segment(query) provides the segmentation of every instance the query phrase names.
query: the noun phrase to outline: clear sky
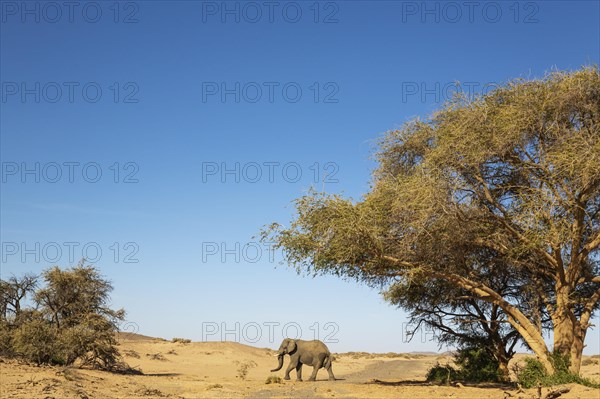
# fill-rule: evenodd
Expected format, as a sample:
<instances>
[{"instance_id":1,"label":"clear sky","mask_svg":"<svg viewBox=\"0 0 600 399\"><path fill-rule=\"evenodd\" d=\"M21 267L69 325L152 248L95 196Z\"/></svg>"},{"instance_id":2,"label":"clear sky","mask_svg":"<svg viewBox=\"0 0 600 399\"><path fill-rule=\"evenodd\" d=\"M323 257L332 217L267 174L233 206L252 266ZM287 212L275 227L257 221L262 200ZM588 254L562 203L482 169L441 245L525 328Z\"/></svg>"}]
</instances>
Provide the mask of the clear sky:
<instances>
[{"instance_id":1,"label":"clear sky","mask_svg":"<svg viewBox=\"0 0 600 399\"><path fill-rule=\"evenodd\" d=\"M85 255L114 283L113 306L127 308L126 329L153 336L217 340L222 338L260 346L276 347L284 334L325 339L332 351L410 351L437 350L437 344L428 332L408 343L402 341L405 313L384 303L377 291L330 277L306 278L279 264L253 238L266 223L290 221L293 209L290 202L313 187L359 199L368 189L375 139L414 116L430 114L452 91L452 82L461 81L466 92L479 93L514 77L539 77L552 68L571 69L600 62L599 1L404 2L400 1L270 2L135 1L131 2L1 2L1 215L2 275L42 270L51 265L72 266ZM598 327L589 333L587 353L600 352Z\"/></svg>"}]
</instances>

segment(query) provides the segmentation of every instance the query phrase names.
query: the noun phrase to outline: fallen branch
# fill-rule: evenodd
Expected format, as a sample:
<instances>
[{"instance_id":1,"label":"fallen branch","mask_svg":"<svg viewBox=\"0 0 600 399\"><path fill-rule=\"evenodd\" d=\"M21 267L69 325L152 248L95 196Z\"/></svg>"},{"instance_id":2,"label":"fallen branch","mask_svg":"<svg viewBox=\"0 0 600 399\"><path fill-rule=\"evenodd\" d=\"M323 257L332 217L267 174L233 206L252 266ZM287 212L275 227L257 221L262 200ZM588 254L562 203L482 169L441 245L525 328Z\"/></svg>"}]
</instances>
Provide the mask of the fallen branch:
<instances>
[{"instance_id":1,"label":"fallen branch","mask_svg":"<svg viewBox=\"0 0 600 399\"><path fill-rule=\"evenodd\" d=\"M553 399L557 398L566 393L570 392L570 388L565 388L567 387L563 388L562 388L548 392L543 398L544 399Z\"/></svg>"}]
</instances>

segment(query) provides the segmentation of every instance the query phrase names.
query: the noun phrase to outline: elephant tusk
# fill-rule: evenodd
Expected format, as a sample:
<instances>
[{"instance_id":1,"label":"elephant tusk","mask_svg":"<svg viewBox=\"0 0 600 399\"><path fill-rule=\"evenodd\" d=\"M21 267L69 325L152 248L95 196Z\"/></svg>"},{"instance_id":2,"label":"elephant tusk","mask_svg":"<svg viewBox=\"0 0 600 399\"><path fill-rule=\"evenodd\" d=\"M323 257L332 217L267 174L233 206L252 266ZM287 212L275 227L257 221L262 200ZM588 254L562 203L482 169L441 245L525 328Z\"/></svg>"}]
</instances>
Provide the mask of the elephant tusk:
<instances>
[{"instance_id":1,"label":"elephant tusk","mask_svg":"<svg viewBox=\"0 0 600 399\"><path fill-rule=\"evenodd\" d=\"M278 357L281 355L279 354L275 354L274 357Z\"/></svg>"}]
</instances>

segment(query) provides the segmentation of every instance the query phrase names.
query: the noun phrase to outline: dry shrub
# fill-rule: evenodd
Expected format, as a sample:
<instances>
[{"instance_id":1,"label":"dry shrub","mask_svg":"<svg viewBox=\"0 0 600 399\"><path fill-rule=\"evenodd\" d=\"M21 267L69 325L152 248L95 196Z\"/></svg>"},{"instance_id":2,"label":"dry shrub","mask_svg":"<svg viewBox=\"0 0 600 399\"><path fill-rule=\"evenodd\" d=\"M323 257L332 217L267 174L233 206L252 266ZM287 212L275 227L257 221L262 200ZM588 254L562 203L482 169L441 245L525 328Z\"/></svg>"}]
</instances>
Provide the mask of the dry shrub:
<instances>
[{"instance_id":1,"label":"dry shrub","mask_svg":"<svg viewBox=\"0 0 600 399\"><path fill-rule=\"evenodd\" d=\"M600 364L600 360L592 358L586 358L588 359L583 359L581 365L584 366L592 365L596 365Z\"/></svg>"},{"instance_id":2,"label":"dry shrub","mask_svg":"<svg viewBox=\"0 0 600 399\"><path fill-rule=\"evenodd\" d=\"M257 365L255 361L249 360L250 361L240 362L236 361L235 363L239 365L239 366L237 370L237 376L235 377L245 380L250 369L256 367L257 367Z\"/></svg>"},{"instance_id":3,"label":"dry shrub","mask_svg":"<svg viewBox=\"0 0 600 399\"><path fill-rule=\"evenodd\" d=\"M167 359L160 353L157 353L153 354L146 354L146 356L150 358L152 360L166 361Z\"/></svg>"},{"instance_id":4,"label":"dry shrub","mask_svg":"<svg viewBox=\"0 0 600 399\"><path fill-rule=\"evenodd\" d=\"M166 397L169 395L164 394L164 393L157 389L147 388L142 388L137 391L138 394L142 396L162 397Z\"/></svg>"},{"instance_id":5,"label":"dry shrub","mask_svg":"<svg viewBox=\"0 0 600 399\"><path fill-rule=\"evenodd\" d=\"M280 377L273 375L271 375L266 379L265 384L280 384L282 383L282 379Z\"/></svg>"},{"instance_id":6,"label":"dry shrub","mask_svg":"<svg viewBox=\"0 0 600 399\"><path fill-rule=\"evenodd\" d=\"M126 350L122 351L123 355L130 357L139 359L140 357L139 353L133 350Z\"/></svg>"}]
</instances>

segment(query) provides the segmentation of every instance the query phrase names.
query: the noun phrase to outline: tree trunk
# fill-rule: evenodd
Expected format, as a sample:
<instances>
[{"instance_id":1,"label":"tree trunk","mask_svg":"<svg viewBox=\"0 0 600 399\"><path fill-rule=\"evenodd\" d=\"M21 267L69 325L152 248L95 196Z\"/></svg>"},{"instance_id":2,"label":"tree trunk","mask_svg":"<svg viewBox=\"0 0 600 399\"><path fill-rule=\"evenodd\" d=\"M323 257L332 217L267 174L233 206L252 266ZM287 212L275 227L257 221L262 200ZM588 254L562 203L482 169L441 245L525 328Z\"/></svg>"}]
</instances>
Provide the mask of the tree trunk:
<instances>
[{"instance_id":1,"label":"tree trunk","mask_svg":"<svg viewBox=\"0 0 600 399\"><path fill-rule=\"evenodd\" d=\"M512 355L508 353L506 348L507 342L501 339L496 330L496 335L493 346L493 351L492 355L498 362L498 377L501 382L510 382L508 365Z\"/></svg>"},{"instance_id":2,"label":"tree trunk","mask_svg":"<svg viewBox=\"0 0 600 399\"><path fill-rule=\"evenodd\" d=\"M576 320L570 308L569 300L570 290L566 284L561 282L557 282L556 287L556 311L551 315L554 326L553 325L554 341L553 352L558 353L564 356L570 356L571 348L573 343L575 326Z\"/></svg>"},{"instance_id":3,"label":"tree trunk","mask_svg":"<svg viewBox=\"0 0 600 399\"><path fill-rule=\"evenodd\" d=\"M509 360L503 357L499 359L498 371L498 375L501 382L508 382L510 381L508 364Z\"/></svg>"},{"instance_id":4,"label":"tree trunk","mask_svg":"<svg viewBox=\"0 0 600 399\"><path fill-rule=\"evenodd\" d=\"M583 349L585 347L584 343L587 330L582 328L578 325L575 329L574 339L571 347L570 356L570 361L571 363L569 369L570 372L576 375L579 375L581 365Z\"/></svg>"},{"instance_id":5,"label":"tree trunk","mask_svg":"<svg viewBox=\"0 0 600 399\"><path fill-rule=\"evenodd\" d=\"M565 357L570 361L569 370L570 372L578 375L581 363L581 358L584 345L585 333L586 329L582 329L573 312L569 302L569 290L563 286L557 286L557 307L555 312L552 316L554 337L554 344L553 351Z\"/></svg>"},{"instance_id":6,"label":"tree trunk","mask_svg":"<svg viewBox=\"0 0 600 399\"><path fill-rule=\"evenodd\" d=\"M553 332L554 334L554 342L553 351L564 356L570 357L575 336L574 333L574 326L572 320L563 312L553 318L554 326Z\"/></svg>"}]
</instances>

